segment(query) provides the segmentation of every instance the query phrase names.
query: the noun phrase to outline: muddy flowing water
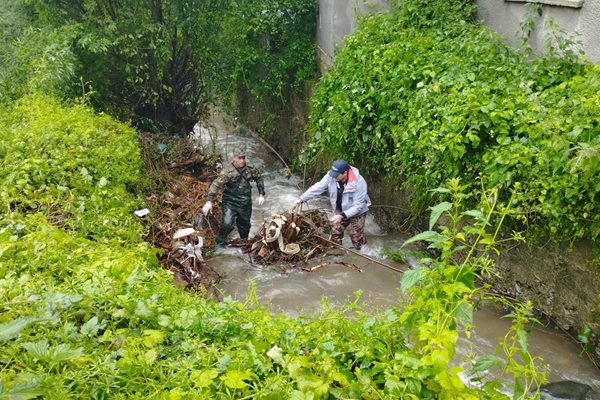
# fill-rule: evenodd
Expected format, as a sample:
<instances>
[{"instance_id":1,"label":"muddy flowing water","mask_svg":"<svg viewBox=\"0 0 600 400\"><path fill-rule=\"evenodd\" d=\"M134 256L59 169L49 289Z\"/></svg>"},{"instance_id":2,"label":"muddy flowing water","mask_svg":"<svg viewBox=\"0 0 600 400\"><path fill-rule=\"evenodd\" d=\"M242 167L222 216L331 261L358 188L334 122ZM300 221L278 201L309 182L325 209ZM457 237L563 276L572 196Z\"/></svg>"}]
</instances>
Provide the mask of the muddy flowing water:
<instances>
[{"instance_id":1,"label":"muddy flowing water","mask_svg":"<svg viewBox=\"0 0 600 400\"><path fill-rule=\"evenodd\" d=\"M225 294L243 300L250 280L255 282L257 295L263 304L271 306L275 312L282 312L292 316L318 308L323 297L333 304L354 299L357 292L362 292L361 301L366 308L375 310L398 303L401 274L357 255L342 251L337 254L313 261L315 265L325 261L343 261L359 267L362 272L340 265L328 265L312 272L308 272L276 266L252 265L247 257L236 248L227 248L206 261L224 277L219 289ZM246 146L248 163L263 169L266 189L265 203L260 207L256 205L257 192L253 189L254 207L250 237L257 233L262 222L277 213L285 211L302 192L302 179L296 176L286 178L282 173L284 165L263 145L252 137L233 134L225 125L216 121L216 132L196 128L197 139L205 145L213 142L224 155L241 144ZM573 380L588 384L600 391L600 371L584 356L580 355L580 349L563 333L558 330L537 325L532 327L532 334L529 339L529 350L535 356L541 357L550 367L548 377L550 381ZM511 319L502 317L494 308L483 308L474 314L475 331L468 342L463 338L458 350L459 354L492 354L501 337L507 334ZM395 263L380 255L383 248L399 248L405 239L398 235L383 233L370 215L366 224L367 244L362 253L397 269L405 270L417 264L417 260L408 258L406 264ZM321 200L310 202L308 206L329 209L328 201L324 196ZM351 245L347 236L343 241L347 248ZM236 237L235 231L230 238Z\"/></svg>"}]
</instances>

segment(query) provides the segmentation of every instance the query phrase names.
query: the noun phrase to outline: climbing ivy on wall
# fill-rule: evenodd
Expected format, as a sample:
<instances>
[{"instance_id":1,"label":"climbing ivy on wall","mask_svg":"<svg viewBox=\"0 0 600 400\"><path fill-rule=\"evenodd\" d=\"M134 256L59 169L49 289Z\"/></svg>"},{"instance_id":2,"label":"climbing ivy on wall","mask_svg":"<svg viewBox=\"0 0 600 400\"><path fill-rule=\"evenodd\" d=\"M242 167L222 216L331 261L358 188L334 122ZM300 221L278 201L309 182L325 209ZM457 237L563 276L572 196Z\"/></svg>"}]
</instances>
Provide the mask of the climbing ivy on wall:
<instances>
[{"instance_id":1,"label":"climbing ivy on wall","mask_svg":"<svg viewBox=\"0 0 600 400\"><path fill-rule=\"evenodd\" d=\"M224 56L232 58L228 63L234 67L231 72L232 82L239 88L244 88L260 99L266 99L283 96L287 90L296 88L308 77L312 77L316 71L314 38L316 33L317 3L313 0L279 0L275 1L256 0L236 2L237 6L224 15L222 41L227 50L222 52Z\"/></svg>"},{"instance_id":2,"label":"climbing ivy on wall","mask_svg":"<svg viewBox=\"0 0 600 400\"><path fill-rule=\"evenodd\" d=\"M237 6L225 14L222 23L223 29L220 41L223 47L224 64L229 66L226 85L220 88L226 108L233 110L241 121L255 129L265 137L272 137L278 121L288 116L291 99L295 96L306 97L302 94L303 84L316 76L317 72L315 39L318 5L316 0L278 0L274 1L255 0L235 2Z\"/></svg>"},{"instance_id":3,"label":"climbing ivy on wall","mask_svg":"<svg viewBox=\"0 0 600 400\"><path fill-rule=\"evenodd\" d=\"M599 161L600 145L600 67L585 64L575 57L564 58L565 52L554 51L529 62L525 53L509 48L497 34L472 20L473 8L462 1L430 2L408 0L400 2L392 14L365 16L356 34L348 38L330 70L320 81L314 97L308 130L311 140L305 152L309 160L345 157L368 173L384 174L391 185L410 187L417 193L413 203L418 211L431 204L431 189L452 178L459 178L464 182L474 184L481 179L485 187L520 188L515 199L518 211L529 217L531 233L569 239L584 237L597 239L600 234L600 165Z\"/></svg>"}]
</instances>

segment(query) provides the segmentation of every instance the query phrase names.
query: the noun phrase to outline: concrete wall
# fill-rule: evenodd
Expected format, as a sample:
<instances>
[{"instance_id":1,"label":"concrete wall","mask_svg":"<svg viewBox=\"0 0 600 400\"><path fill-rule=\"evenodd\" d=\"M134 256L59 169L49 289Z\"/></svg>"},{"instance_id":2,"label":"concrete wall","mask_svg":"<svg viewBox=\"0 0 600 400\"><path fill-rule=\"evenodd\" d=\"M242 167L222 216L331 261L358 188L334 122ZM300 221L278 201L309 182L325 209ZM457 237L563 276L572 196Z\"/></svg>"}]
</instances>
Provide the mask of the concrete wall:
<instances>
[{"instance_id":1,"label":"concrete wall","mask_svg":"<svg viewBox=\"0 0 600 400\"><path fill-rule=\"evenodd\" d=\"M532 34L531 43L534 47L544 47L544 39L547 33L544 27L545 22L550 19L554 20L560 27L571 34L576 33L584 51L588 55L588 60L594 63L600 62L600 0L566 1L546 0L545 3L558 3L567 4L571 3L574 7L550 5L543 5L542 16L536 19L537 27L536 31ZM528 3L522 2L495 0L477 0L479 10L478 15L484 24L503 35L512 46L518 42L517 35L521 30L520 25ZM582 3L581 8L575 8Z\"/></svg>"},{"instance_id":2,"label":"concrete wall","mask_svg":"<svg viewBox=\"0 0 600 400\"><path fill-rule=\"evenodd\" d=\"M596 63L600 62L600 0L540 0L547 3L574 5L574 7L551 5L544 5L542 16L536 20L538 29L532 34L531 43L534 47L539 46L543 47L545 34L544 25L545 21L551 18L560 26L569 33L578 33L584 51L591 62ZM356 30L356 17L364 13L373 11L377 12L389 10L389 2L385 0L319 0L320 9L317 33L317 41L321 51L321 65L325 66L331 64L337 50L343 43L344 37ZM521 30L520 26L526 7L526 3L521 1L489 0L476 0L479 7L479 17L483 23L503 35L511 45L515 45L518 41L517 35Z\"/></svg>"},{"instance_id":3,"label":"concrete wall","mask_svg":"<svg viewBox=\"0 0 600 400\"><path fill-rule=\"evenodd\" d=\"M337 50L343 43L344 37L353 32L356 28L356 21L358 16L368 12L385 12L389 10L389 6L386 0L319 0L319 17L317 31L317 41L320 51L321 65L325 66L331 64Z\"/></svg>"}]
</instances>

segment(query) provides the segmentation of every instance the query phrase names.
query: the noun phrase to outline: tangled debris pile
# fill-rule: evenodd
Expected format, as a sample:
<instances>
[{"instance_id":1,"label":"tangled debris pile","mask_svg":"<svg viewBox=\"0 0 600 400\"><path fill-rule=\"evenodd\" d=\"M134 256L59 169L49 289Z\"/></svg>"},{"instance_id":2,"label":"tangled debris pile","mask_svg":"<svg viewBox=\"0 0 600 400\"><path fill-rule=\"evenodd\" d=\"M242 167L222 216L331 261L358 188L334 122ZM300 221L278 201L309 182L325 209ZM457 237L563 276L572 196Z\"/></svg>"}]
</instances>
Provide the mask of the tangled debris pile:
<instances>
[{"instance_id":1,"label":"tangled debris pile","mask_svg":"<svg viewBox=\"0 0 600 400\"><path fill-rule=\"evenodd\" d=\"M140 141L147 174L152 183L152 192L147 197L148 203L152 211L142 218L149 224L149 232L146 239L164 251L158 256L161 264L174 273L174 284L202 292L212 297L219 297L213 286L222 278L205 263L202 256L204 246L211 246L215 235L211 232L212 224L198 225L198 216L209 186L216 173L218 158L204 153L202 149L195 146L187 138L153 137L142 135Z\"/></svg>"},{"instance_id":2,"label":"tangled debris pile","mask_svg":"<svg viewBox=\"0 0 600 400\"><path fill-rule=\"evenodd\" d=\"M268 221L263 222L260 230L250 241L245 250L249 253L253 262L264 264L273 264L288 263L301 265L312 258L323 254L330 249L339 247L334 243L328 240L330 224L324 211L315 209L297 212L290 211L275 215Z\"/></svg>"}]
</instances>

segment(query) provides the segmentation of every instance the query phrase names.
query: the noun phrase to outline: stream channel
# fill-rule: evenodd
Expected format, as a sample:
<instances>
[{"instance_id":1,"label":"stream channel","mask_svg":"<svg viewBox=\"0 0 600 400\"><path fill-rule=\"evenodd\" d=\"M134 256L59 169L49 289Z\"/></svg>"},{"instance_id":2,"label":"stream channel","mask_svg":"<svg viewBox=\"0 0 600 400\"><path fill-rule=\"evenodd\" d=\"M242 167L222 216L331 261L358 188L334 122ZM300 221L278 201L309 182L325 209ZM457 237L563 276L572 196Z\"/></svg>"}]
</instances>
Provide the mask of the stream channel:
<instances>
[{"instance_id":1,"label":"stream channel","mask_svg":"<svg viewBox=\"0 0 600 400\"><path fill-rule=\"evenodd\" d=\"M226 248L205 261L223 277L218 287L224 295L243 301L250 281L255 281L257 295L262 303L270 307L273 311L295 316L304 311L310 312L318 309L322 298L326 297L331 304L341 303L354 299L357 292L362 291L361 301L368 310L381 310L398 303L401 274L350 252L313 260L314 265L327 261L337 260L352 264L359 268L362 272L340 265L328 265L311 272L291 268L282 273L281 267L255 265L237 248ZM269 221L273 215L289 210L292 203L304 190L301 177L295 176L288 178L283 174L285 165L267 147L253 137L235 133L221 121L211 121L212 129L207 129L197 125L193 135L203 146L213 146L224 155L224 162L230 162L230 151L241 144L247 148L247 162L263 171L266 195L263 206L257 206L256 200L258 195L253 185L253 211L250 238L257 234L264 220ZM536 324L531 326L531 334L528 340L528 349L533 356L541 357L549 366L548 381L572 380L588 384L600 392L600 372L581 351L579 347L561 331ZM474 314L474 331L468 341L462 334L457 352L459 356L493 354L499 341L508 331L511 322L510 318L504 318L495 308L482 308ZM368 215L365 228L367 243L361 252L367 256L380 261L396 269L405 270L417 265L417 259L407 260L406 264L396 263L381 256L383 248L398 249L406 238L397 234L382 232L372 215ZM327 197L309 202L309 207L330 210ZM352 247L349 238L345 234L344 247ZM235 229L228 239L238 237Z\"/></svg>"}]
</instances>

